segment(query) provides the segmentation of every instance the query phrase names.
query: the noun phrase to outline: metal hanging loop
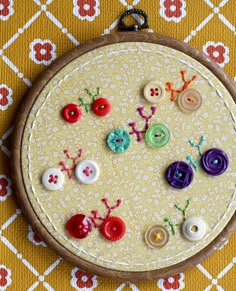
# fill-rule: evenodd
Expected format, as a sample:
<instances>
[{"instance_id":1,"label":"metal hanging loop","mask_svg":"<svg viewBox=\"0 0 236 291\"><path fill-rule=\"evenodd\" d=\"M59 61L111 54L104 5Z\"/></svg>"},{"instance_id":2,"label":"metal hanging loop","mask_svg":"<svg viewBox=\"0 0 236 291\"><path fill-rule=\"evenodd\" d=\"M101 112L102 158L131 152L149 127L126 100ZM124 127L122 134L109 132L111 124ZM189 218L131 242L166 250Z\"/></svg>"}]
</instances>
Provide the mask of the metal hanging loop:
<instances>
[{"instance_id":1,"label":"metal hanging loop","mask_svg":"<svg viewBox=\"0 0 236 291\"><path fill-rule=\"evenodd\" d=\"M138 31L140 30L149 28L148 21L148 16L143 10L137 9L131 9L129 10L128 10L122 14L119 20L118 27L120 31ZM142 25L138 24L134 24L129 26L126 25L124 21L126 17L134 14L139 15L143 17L144 18L144 22Z\"/></svg>"}]
</instances>

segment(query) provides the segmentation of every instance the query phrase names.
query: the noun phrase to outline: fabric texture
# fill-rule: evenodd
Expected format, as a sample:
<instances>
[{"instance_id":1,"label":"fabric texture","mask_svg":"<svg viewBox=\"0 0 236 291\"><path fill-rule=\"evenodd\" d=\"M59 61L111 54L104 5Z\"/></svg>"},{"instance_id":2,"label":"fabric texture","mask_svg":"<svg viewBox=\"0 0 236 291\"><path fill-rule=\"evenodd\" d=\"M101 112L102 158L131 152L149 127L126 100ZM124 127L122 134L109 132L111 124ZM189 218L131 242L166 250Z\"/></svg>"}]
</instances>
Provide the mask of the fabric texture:
<instances>
[{"instance_id":1,"label":"fabric texture","mask_svg":"<svg viewBox=\"0 0 236 291\"><path fill-rule=\"evenodd\" d=\"M149 16L149 27L155 32L177 38L204 52L220 65L236 83L236 31L235 22L236 14L233 0L202 0L198 1L172 0L147 1L141 0L116 0L112 1L98 0L24 0L20 1L6 0L0 0L0 154L0 290L141 290L189 290L193 291L206 290L223 290L230 291L235 289L236 264L236 234L232 235L222 248L190 270L172 277L151 282L122 282L103 278L84 272L74 265L63 260L40 239L24 217L17 203L14 191L12 190L11 173L9 165L11 153L10 144L16 114L26 91L32 84L37 75L57 58L70 49L83 42L100 35L116 31L118 18L124 11L130 8L137 8L145 10Z\"/></svg>"}]
</instances>

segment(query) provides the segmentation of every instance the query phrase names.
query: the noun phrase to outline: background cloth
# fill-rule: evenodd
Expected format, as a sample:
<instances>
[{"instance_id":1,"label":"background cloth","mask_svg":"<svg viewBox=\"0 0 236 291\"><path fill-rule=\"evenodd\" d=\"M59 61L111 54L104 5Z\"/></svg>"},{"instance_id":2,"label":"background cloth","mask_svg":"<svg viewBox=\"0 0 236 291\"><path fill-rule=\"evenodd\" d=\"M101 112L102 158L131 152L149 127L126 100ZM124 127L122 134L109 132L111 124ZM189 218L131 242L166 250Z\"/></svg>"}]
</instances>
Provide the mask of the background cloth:
<instances>
[{"instance_id":1,"label":"background cloth","mask_svg":"<svg viewBox=\"0 0 236 291\"><path fill-rule=\"evenodd\" d=\"M115 31L120 14L131 8L138 8L148 12L150 28L155 32L177 38L206 53L224 69L236 83L236 12L234 0L159 0L152 1L142 0L35 0L0 0L0 290L107 290L139 291L146 290L186 290L190 291L213 290L224 290L231 291L235 290L236 280L236 234L219 250L212 256L187 272L178 274L172 277L151 282L122 282L103 278L86 273L70 263L63 260L40 239L25 219L16 201L11 182L11 174L9 164L11 155L10 148L10 141L18 108L22 102L26 91L40 72L46 68L54 60L70 49L94 37Z\"/></svg>"}]
</instances>

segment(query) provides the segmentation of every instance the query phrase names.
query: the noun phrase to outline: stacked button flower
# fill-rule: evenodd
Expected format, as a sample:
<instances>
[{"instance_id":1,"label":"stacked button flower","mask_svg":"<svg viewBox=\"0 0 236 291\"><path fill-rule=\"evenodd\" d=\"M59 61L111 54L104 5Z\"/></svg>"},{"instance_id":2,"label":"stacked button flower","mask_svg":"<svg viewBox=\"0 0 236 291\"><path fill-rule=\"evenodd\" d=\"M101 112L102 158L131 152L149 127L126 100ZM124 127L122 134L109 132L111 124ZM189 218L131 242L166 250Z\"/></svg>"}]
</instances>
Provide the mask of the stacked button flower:
<instances>
[{"instance_id":1,"label":"stacked button flower","mask_svg":"<svg viewBox=\"0 0 236 291\"><path fill-rule=\"evenodd\" d=\"M92 230L92 223L95 228L99 228L102 235L105 239L111 241L115 241L120 240L124 236L126 231L126 227L124 221L120 218L115 216L111 216L112 211L120 206L122 202L119 198L115 206L110 206L108 203L108 199L104 198L102 200L108 210L106 217L99 216L98 211L94 209L92 212L93 216L91 217L86 216L83 214L77 214L73 216L68 220L66 224L66 228L69 234L73 237L78 239L82 239L87 237ZM97 223L97 220L103 222L100 224Z\"/></svg>"}]
</instances>

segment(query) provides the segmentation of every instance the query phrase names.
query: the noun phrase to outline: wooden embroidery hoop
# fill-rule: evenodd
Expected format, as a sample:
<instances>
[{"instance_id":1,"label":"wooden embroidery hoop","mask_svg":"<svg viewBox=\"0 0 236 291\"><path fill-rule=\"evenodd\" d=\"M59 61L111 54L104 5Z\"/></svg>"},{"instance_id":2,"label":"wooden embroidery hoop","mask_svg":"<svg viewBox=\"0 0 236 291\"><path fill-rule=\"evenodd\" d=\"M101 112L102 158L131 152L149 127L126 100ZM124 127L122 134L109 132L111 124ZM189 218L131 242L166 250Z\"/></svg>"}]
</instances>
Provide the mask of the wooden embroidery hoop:
<instances>
[{"instance_id":1,"label":"wooden embroidery hoop","mask_svg":"<svg viewBox=\"0 0 236 291\"><path fill-rule=\"evenodd\" d=\"M236 89L233 83L225 73L209 58L197 50L178 40L165 36L152 33L142 32L122 32L111 34L91 40L67 53L52 64L49 69L42 73L35 82L33 87L29 90L24 98L24 102L21 107L17 117L15 130L13 135L14 139L12 145L12 176L18 200L25 215L34 228L43 240L59 254L63 258L74 263L84 270L100 275L116 279L129 280L151 280L170 276L177 273L182 272L197 264L210 255L224 243L229 236L236 228L236 214L234 214L225 228L210 244L195 255L190 258L170 267L150 271L132 272L120 271L108 269L94 264L79 257L69 251L54 238L47 230L37 215L28 197L22 174L21 161L21 154L22 140L26 122L29 114L38 96L49 80L65 66L75 59L90 51L107 45L125 42L142 42L158 44L172 48L189 56L201 63L215 75L225 87L236 102Z\"/></svg>"}]
</instances>

